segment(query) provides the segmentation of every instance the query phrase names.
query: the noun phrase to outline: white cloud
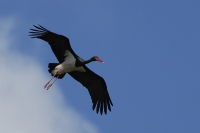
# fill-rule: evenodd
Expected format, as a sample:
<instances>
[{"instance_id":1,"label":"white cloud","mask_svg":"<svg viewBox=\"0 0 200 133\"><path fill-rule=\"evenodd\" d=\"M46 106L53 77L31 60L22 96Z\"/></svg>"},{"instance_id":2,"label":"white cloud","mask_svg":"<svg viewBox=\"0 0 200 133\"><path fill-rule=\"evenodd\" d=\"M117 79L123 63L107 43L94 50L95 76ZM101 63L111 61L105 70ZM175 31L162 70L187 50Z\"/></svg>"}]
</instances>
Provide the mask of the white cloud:
<instances>
[{"instance_id":1,"label":"white cloud","mask_svg":"<svg viewBox=\"0 0 200 133\"><path fill-rule=\"evenodd\" d=\"M14 44L14 36L11 32L14 26L14 22L15 22L13 18L6 19L0 19L0 133L64 133L97 133L97 129L68 105L66 103L63 99L61 94L55 83L52 89L47 91L42 89L45 82L49 80L45 75L40 66L35 60L27 55L23 55L16 51L12 49L12 46L17 44Z\"/></svg>"}]
</instances>

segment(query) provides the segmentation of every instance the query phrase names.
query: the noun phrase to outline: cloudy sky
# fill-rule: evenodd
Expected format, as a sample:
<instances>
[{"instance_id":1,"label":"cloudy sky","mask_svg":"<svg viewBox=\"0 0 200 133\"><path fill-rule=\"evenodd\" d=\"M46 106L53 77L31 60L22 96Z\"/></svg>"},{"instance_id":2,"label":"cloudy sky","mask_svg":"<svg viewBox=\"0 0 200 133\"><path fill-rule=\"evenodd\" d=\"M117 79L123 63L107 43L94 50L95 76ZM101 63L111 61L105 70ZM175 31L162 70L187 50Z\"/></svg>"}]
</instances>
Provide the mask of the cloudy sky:
<instances>
[{"instance_id":1,"label":"cloudy sky","mask_svg":"<svg viewBox=\"0 0 200 133\"><path fill-rule=\"evenodd\" d=\"M194 0L189 1L185 0L162 1L158 0L151 1L145 0L138 1L126 0L122 1L88 0L80 0L74 1L70 0L48 1L46 0L24 1L5 0L0 2L0 87L0 132L5 133L107 133L155 133L159 132L166 133L186 133L190 132L195 133L200 133L200 103L200 21L200 1ZM103 64L95 62L87 65L89 68L104 78L107 84L109 93L114 104L112 111L105 115L96 114L92 109L92 105L91 100L87 91L82 85L67 75L61 80L59 80L47 91L43 89L44 84L51 78L47 70L47 66L49 62L57 62L48 44L38 39L30 39L28 33L33 24L39 24L52 31L66 36L70 39L71 45L75 52L85 60L95 55L98 56L106 62Z\"/></svg>"}]
</instances>

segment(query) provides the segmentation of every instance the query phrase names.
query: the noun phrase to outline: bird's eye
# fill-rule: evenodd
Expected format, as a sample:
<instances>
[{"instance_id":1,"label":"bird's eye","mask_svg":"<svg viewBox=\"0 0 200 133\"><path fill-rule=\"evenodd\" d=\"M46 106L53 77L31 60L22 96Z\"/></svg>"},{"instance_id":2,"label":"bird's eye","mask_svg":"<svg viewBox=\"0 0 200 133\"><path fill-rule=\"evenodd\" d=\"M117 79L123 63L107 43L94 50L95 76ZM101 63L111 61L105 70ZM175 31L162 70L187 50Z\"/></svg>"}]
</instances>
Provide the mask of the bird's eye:
<instances>
[{"instance_id":1,"label":"bird's eye","mask_svg":"<svg viewBox=\"0 0 200 133\"><path fill-rule=\"evenodd\" d=\"M99 59L96 55L95 58L96 59L98 60Z\"/></svg>"}]
</instances>

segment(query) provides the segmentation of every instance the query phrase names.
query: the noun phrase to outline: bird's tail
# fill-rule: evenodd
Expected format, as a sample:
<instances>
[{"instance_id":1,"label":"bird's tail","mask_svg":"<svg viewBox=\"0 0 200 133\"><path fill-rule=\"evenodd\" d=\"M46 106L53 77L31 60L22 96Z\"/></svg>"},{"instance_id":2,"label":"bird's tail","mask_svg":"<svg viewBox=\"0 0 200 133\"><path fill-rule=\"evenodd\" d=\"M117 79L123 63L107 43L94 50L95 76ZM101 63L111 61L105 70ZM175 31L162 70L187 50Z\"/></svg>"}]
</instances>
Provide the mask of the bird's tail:
<instances>
[{"instance_id":1,"label":"bird's tail","mask_svg":"<svg viewBox=\"0 0 200 133\"><path fill-rule=\"evenodd\" d=\"M49 70L49 74L50 72L52 76L53 76L51 72L54 70L57 65L59 65L59 63L49 63L48 68L49 68L48 72ZM58 78L61 79L66 75L64 74L60 74Z\"/></svg>"}]
</instances>

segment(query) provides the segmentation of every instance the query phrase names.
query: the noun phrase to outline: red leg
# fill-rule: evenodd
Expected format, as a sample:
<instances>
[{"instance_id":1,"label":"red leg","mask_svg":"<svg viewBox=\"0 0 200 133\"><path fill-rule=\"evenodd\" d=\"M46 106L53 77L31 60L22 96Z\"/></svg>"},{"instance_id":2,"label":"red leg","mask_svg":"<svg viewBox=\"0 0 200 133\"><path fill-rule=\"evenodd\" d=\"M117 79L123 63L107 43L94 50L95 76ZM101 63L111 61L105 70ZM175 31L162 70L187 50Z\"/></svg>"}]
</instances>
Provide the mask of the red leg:
<instances>
[{"instance_id":1,"label":"red leg","mask_svg":"<svg viewBox=\"0 0 200 133\"><path fill-rule=\"evenodd\" d=\"M55 76L58 72L60 70L58 70L49 81L45 84L44 89L47 88L47 90L53 85L51 84L50 86L49 84L51 81ZM58 79L59 74L57 77ZM54 82L55 82L54 80L53 84Z\"/></svg>"},{"instance_id":2,"label":"red leg","mask_svg":"<svg viewBox=\"0 0 200 133\"><path fill-rule=\"evenodd\" d=\"M47 86L51 81L54 77L55 76L53 76L50 81L49 81L45 84L44 88L48 87Z\"/></svg>"},{"instance_id":3,"label":"red leg","mask_svg":"<svg viewBox=\"0 0 200 133\"><path fill-rule=\"evenodd\" d=\"M53 83L49 84L46 89L48 90L53 84L58 78L60 74L58 74L58 75L54 81L53 82Z\"/></svg>"}]
</instances>

